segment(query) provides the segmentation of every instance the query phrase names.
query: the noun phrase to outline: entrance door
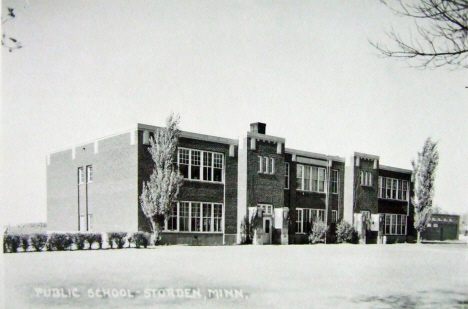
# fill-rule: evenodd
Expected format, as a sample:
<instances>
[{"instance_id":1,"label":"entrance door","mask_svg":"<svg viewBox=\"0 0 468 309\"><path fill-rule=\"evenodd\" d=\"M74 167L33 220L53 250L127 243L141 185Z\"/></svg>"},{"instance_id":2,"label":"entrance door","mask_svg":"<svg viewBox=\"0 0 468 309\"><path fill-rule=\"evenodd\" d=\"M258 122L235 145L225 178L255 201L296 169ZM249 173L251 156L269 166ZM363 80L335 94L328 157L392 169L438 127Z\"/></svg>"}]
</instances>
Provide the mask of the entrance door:
<instances>
[{"instance_id":1,"label":"entrance door","mask_svg":"<svg viewBox=\"0 0 468 309\"><path fill-rule=\"evenodd\" d=\"M264 244L271 244L271 233L272 235L271 226L271 217L264 217L263 220L263 227L264 233L262 237L263 243Z\"/></svg>"}]
</instances>

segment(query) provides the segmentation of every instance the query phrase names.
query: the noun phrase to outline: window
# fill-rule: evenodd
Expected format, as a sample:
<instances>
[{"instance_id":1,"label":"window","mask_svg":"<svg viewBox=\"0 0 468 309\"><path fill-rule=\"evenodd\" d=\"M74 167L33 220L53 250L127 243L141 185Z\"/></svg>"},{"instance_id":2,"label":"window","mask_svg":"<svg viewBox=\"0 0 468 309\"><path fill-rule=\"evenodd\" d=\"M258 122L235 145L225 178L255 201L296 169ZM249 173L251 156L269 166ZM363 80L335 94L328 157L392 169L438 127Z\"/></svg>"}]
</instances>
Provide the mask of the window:
<instances>
[{"instance_id":1,"label":"window","mask_svg":"<svg viewBox=\"0 0 468 309\"><path fill-rule=\"evenodd\" d=\"M179 206L179 231L189 231L189 203L185 202L181 202Z\"/></svg>"},{"instance_id":2,"label":"window","mask_svg":"<svg viewBox=\"0 0 468 309\"><path fill-rule=\"evenodd\" d=\"M193 202L179 202L171 213L166 222L167 230L171 231L186 232L222 232L223 230L222 224L223 220L223 205L221 204Z\"/></svg>"},{"instance_id":3,"label":"window","mask_svg":"<svg viewBox=\"0 0 468 309\"><path fill-rule=\"evenodd\" d=\"M222 205L220 204L215 204L213 205L214 209L214 232L221 232L222 230Z\"/></svg>"},{"instance_id":4,"label":"window","mask_svg":"<svg viewBox=\"0 0 468 309\"><path fill-rule=\"evenodd\" d=\"M178 208L177 206L178 205L174 206L170 214L167 225L167 230L171 230L171 231L179 229L177 228Z\"/></svg>"},{"instance_id":5,"label":"window","mask_svg":"<svg viewBox=\"0 0 468 309\"><path fill-rule=\"evenodd\" d=\"M212 204L205 204L204 202L202 209L203 223L202 227L202 231L207 232L211 231L212 221Z\"/></svg>"},{"instance_id":6,"label":"window","mask_svg":"<svg viewBox=\"0 0 468 309\"><path fill-rule=\"evenodd\" d=\"M378 197L381 198L391 199L398 200L407 201L408 181L379 176L379 184Z\"/></svg>"},{"instance_id":7,"label":"window","mask_svg":"<svg viewBox=\"0 0 468 309\"><path fill-rule=\"evenodd\" d=\"M361 175L360 179L361 183L361 186L372 186L372 174L371 172L361 171Z\"/></svg>"},{"instance_id":8,"label":"window","mask_svg":"<svg viewBox=\"0 0 468 309\"><path fill-rule=\"evenodd\" d=\"M285 163L285 184L284 188L287 189L289 189L289 179L290 169L290 165L289 163Z\"/></svg>"},{"instance_id":9,"label":"window","mask_svg":"<svg viewBox=\"0 0 468 309\"><path fill-rule=\"evenodd\" d=\"M407 216L405 215L391 214L385 214L385 221L384 230L385 234L390 235L406 235L407 232L406 227Z\"/></svg>"},{"instance_id":10,"label":"window","mask_svg":"<svg viewBox=\"0 0 468 309\"><path fill-rule=\"evenodd\" d=\"M325 192L325 168L311 166L297 165L297 190L302 190L316 192Z\"/></svg>"},{"instance_id":11,"label":"window","mask_svg":"<svg viewBox=\"0 0 468 309\"><path fill-rule=\"evenodd\" d=\"M332 170L331 185L331 193L336 194L338 193L338 185L339 177L338 170Z\"/></svg>"},{"instance_id":12,"label":"window","mask_svg":"<svg viewBox=\"0 0 468 309\"><path fill-rule=\"evenodd\" d=\"M89 166L87 166L87 182L89 183L93 182L93 169L91 165Z\"/></svg>"},{"instance_id":13,"label":"window","mask_svg":"<svg viewBox=\"0 0 468 309\"><path fill-rule=\"evenodd\" d=\"M83 169L83 167L79 167L78 170L78 184L83 184L84 182L85 177Z\"/></svg>"},{"instance_id":14,"label":"window","mask_svg":"<svg viewBox=\"0 0 468 309\"><path fill-rule=\"evenodd\" d=\"M265 157L261 156L258 156L259 160L259 166L258 173L269 174L274 174L275 170L274 162L274 158Z\"/></svg>"},{"instance_id":15,"label":"window","mask_svg":"<svg viewBox=\"0 0 468 309\"><path fill-rule=\"evenodd\" d=\"M296 232L299 233L307 233L311 230L311 226L313 221L325 221L325 210L321 209L305 209L297 208L296 211L297 216L296 219Z\"/></svg>"},{"instance_id":16,"label":"window","mask_svg":"<svg viewBox=\"0 0 468 309\"><path fill-rule=\"evenodd\" d=\"M437 222L436 224L435 222L433 225L434 228L437 228L438 226Z\"/></svg>"},{"instance_id":17,"label":"window","mask_svg":"<svg viewBox=\"0 0 468 309\"><path fill-rule=\"evenodd\" d=\"M182 148L178 148L178 162L179 170L185 179L205 181L208 182L223 182L223 154L219 153L188 149Z\"/></svg>"},{"instance_id":18,"label":"window","mask_svg":"<svg viewBox=\"0 0 468 309\"><path fill-rule=\"evenodd\" d=\"M191 231L193 231L197 232L201 231L201 212L200 203L191 203Z\"/></svg>"},{"instance_id":19,"label":"window","mask_svg":"<svg viewBox=\"0 0 468 309\"><path fill-rule=\"evenodd\" d=\"M259 204L261 205L257 205L262 209L263 209L264 213L264 215L272 215L273 213L273 206L271 205L265 205Z\"/></svg>"},{"instance_id":20,"label":"window","mask_svg":"<svg viewBox=\"0 0 468 309\"><path fill-rule=\"evenodd\" d=\"M338 222L338 214L337 210L332 210L332 223L334 223Z\"/></svg>"}]
</instances>

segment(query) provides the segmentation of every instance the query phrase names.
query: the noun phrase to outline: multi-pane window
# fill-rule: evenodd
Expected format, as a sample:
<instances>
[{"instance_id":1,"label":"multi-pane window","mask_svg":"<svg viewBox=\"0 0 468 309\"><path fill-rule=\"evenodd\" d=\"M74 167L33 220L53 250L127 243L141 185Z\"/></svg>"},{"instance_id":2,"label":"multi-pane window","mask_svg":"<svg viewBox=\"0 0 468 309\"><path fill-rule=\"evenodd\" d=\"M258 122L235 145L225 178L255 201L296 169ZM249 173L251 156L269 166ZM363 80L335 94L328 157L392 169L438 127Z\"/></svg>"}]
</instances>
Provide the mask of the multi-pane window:
<instances>
[{"instance_id":1,"label":"multi-pane window","mask_svg":"<svg viewBox=\"0 0 468 309\"><path fill-rule=\"evenodd\" d=\"M177 205L173 207L173 208L168 219L167 225L167 229L170 230L178 230L177 220L178 216L178 209Z\"/></svg>"},{"instance_id":2,"label":"multi-pane window","mask_svg":"<svg viewBox=\"0 0 468 309\"><path fill-rule=\"evenodd\" d=\"M285 184L284 188L287 189L289 189L290 169L290 164L286 162L285 165Z\"/></svg>"},{"instance_id":3,"label":"multi-pane window","mask_svg":"<svg viewBox=\"0 0 468 309\"><path fill-rule=\"evenodd\" d=\"M167 225L167 230L171 231L190 232L222 232L223 230L222 224L223 220L223 204L192 202L179 202L174 208L166 223Z\"/></svg>"},{"instance_id":4,"label":"multi-pane window","mask_svg":"<svg viewBox=\"0 0 468 309\"><path fill-rule=\"evenodd\" d=\"M325 210L321 209L305 209L297 208L296 211L296 232L299 233L306 233L310 232L312 223L314 221L325 221Z\"/></svg>"},{"instance_id":5,"label":"multi-pane window","mask_svg":"<svg viewBox=\"0 0 468 309\"><path fill-rule=\"evenodd\" d=\"M385 218L384 233L387 235L406 235L407 231L407 217L406 215L390 214L385 214Z\"/></svg>"},{"instance_id":6,"label":"multi-pane window","mask_svg":"<svg viewBox=\"0 0 468 309\"><path fill-rule=\"evenodd\" d=\"M178 165L181 173L185 179L208 181L209 182L223 182L223 154L219 153L188 149L182 148L178 148Z\"/></svg>"},{"instance_id":7,"label":"multi-pane window","mask_svg":"<svg viewBox=\"0 0 468 309\"><path fill-rule=\"evenodd\" d=\"M194 232L201 231L201 208L200 203L191 203L191 231L196 231Z\"/></svg>"},{"instance_id":8,"label":"multi-pane window","mask_svg":"<svg viewBox=\"0 0 468 309\"><path fill-rule=\"evenodd\" d=\"M213 206L214 216L214 226L213 231L216 232L221 232L222 230L222 205L218 204L214 204Z\"/></svg>"},{"instance_id":9,"label":"multi-pane window","mask_svg":"<svg viewBox=\"0 0 468 309\"><path fill-rule=\"evenodd\" d=\"M203 222L202 227L202 231L207 232L207 231L211 231L212 223L212 204L205 204L204 202L202 209Z\"/></svg>"},{"instance_id":10,"label":"multi-pane window","mask_svg":"<svg viewBox=\"0 0 468 309\"><path fill-rule=\"evenodd\" d=\"M271 205L264 205L260 204L259 207L263 210L265 215L272 215L273 213L273 206Z\"/></svg>"},{"instance_id":11,"label":"multi-pane window","mask_svg":"<svg viewBox=\"0 0 468 309\"><path fill-rule=\"evenodd\" d=\"M338 220L338 214L337 210L332 210L332 223L336 223Z\"/></svg>"},{"instance_id":12,"label":"multi-pane window","mask_svg":"<svg viewBox=\"0 0 468 309\"><path fill-rule=\"evenodd\" d=\"M179 231L189 231L189 203L185 202L181 202L179 206Z\"/></svg>"},{"instance_id":13,"label":"multi-pane window","mask_svg":"<svg viewBox=\"0 0 468 309\"><path fill-rule=\"evenodd\" d=\"M371 172L361 171L360 179L361 185L362 186L372 186L372 174Z\"/></svg>"},{"instance_id":14,"label":"multi-pane window","mask_svg":"<svg viewBox=\"0 0 468 309\"><path fill-rule=\"evenodd\" d=\"M89 183L93 182L93 168L90 164L86 169L87 169L87 182Z\"/></svg>"},{"instance_id":15,"label":"multi-pane window","mask_svg":"<svg viewBox=\"0 0 468 309\"><path fill-rule=\"evenodd\" d=\"M332 170L331 173L331 193L337 194L338 193L338 189L339 175L338 170Z\"/></svg>"},{"instance_id":16,"label":"multi-pane window","mask_svg":"<svg viewBox=\"0 0 468 309\"><path fill-rule=\"evenodd\" d=\"M300 190L316 192L325 192L325 168L311 166L301 165L297 165L297 175L296 179L297 183L297 189Z\"/></svg>"},{"instance_id":17,"label":"multi-pane window","mask_svg":"<svg viewBox=\"0 0 468 309\"><path fill-rule=\"evenodd\" d=\"M78 170L78 184L83 184L85 180L85 177L83 167L79 167Z\"/></svg>"},{"instance_id":18,"label":"multi-pane window","mask_svg":"<svg viewBox=\"0 0 468 309\"><path fill-rule=\"evenodd\" d=\"M408 181L396 179L385 177L379 176L379 198L393 199L397 200L408 201Z\"/></svg>"},{"instance_id":19,"label":"multi-pane window","mask_svg":"<svg viewBox=\"0 0 468 309\"><path fill-rule=\"evenodd\" d=\"M274 174L275 172L275 167L274 158L271 158L263 156L258 156L259 162L259 166L258 173L269 174Z\"/></svg>"}]
</instances>

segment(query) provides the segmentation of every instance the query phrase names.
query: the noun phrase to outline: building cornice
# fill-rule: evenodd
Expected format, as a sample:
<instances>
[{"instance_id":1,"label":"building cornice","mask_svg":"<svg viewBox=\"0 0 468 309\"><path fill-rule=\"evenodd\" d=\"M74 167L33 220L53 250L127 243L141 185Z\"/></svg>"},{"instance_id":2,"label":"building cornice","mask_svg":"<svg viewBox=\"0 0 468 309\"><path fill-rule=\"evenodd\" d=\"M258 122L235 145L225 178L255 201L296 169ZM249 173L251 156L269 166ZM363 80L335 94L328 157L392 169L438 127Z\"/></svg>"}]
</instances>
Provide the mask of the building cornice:
<instances>
[{"instance_id":1,"label":"building cornice","mask_svg":"<svg viewBox=\"0 0 468 309\"><path fill-rule=\"evenodd\" d=\"M412 174L412 171L407 169L405 169L394 167L382 165L379 165L379 169L389 171L395 172L408 174Z\"/></svg>"},{"instance_id":2,"label":"building cornice","mask_svg":"<svg viewBox=\"0 0 468 309\"><path fill-rule=\"evenodd\" d=\"M247 137L254 138L258 140L262 140L267 141L279 143L285 143L285 138L277 137L259 133L247 131Z\"/></svg>"},{"instance_id":3,"label":"building cornice","mask_svg":"<svg viewBox=\"0 0 468 309\"><path fill-rule=\"evenodd\" d=\"M287 153L299 156L311 158L315 159L330 160L336 162L340 162L345 163L345 158L343 157L336 156L332 156L324 154L317 153L300 150L293 149L289 148L286 148L285 151Z\"/></svg>"}]
</instances>

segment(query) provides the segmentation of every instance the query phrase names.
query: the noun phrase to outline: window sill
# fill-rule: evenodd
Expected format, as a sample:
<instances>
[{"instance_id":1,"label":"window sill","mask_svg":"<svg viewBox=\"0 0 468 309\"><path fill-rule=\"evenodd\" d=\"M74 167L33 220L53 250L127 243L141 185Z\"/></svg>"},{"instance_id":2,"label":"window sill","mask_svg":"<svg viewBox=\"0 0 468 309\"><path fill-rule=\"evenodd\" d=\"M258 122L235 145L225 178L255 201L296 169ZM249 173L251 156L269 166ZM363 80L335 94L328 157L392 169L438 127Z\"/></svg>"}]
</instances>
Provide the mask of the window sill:
<instances>
[{"instance_id":1,"label":"window sill","mask_svg":"<svg viewBox=\"0 0 468 309\"><path fill-rule=\"evenodd\" d=\"M222 182L214 181L201 180L195 179L191 179L183 178L184 181L186 181L198 183L206 183L219 184L223 184L224 186L224 182L220 181Z\"/></svg>"}]
</instances>

